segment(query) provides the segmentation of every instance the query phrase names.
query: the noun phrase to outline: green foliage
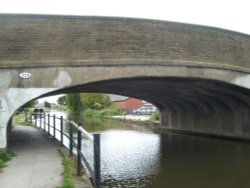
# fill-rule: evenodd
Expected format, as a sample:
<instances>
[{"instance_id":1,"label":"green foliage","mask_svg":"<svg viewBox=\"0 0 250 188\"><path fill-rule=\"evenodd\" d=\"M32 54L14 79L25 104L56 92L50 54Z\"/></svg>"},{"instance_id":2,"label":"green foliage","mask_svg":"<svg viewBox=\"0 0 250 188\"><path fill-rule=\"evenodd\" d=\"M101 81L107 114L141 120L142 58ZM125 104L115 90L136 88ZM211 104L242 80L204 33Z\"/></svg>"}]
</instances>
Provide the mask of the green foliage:
<instances>
[{"instance_id":1,"label":"green foliage","mask_svg":"<svg viewBox=\"0 0 250 188\"><path fill-rule=\"evenodd\" d=\"M20 113L16 112L13 117L13 124L16 125L25 121L25 115L22 113Z\"/></svg>"},{"instance_id":2,"label":"green foliage","mask_svg":"<svg viewBox=\"0 0 250 188\"><path fill-rule=\"evenodd\" d=\"M51 104L49 102L45 101L44 102L44 107L47 108L51 108Z\"/></svg>"},{"instance_id":3,"label":"green foliage","mask_svg":"<svg viewBox=\"0 0 250 188\"><path fill-rule=\"evenodd\" d=\"M23 105L24 108L30 108L34 107L37 103L37 101L36 100L32 100Z\"/></svg>"},{"instance_id":4,"label":"green foliage","mask_svg":"<svg viewBox=\"0 0 250 188\"><path fill-rule=\"evenodd\" d=\"M11 152L7 151L9 152L0 152L0 170L6 166L5 162L10 160L14 155L15 157L15 154Z\"/></svg>"},{"instance_id":5,"label":"green foliage","mask_svg":"<svg viewBox=\"0 0 250 188\"><path fill-rule=\"evenodd\" d=\"M0 159L0 172L2 168L6 167L5 162L4 161Z\"/></svg>"},{"instance_id":6,"label":"green foliage","mask_svg":"<svg viewBox=\"0 0 250 188\"><path fill-rule=\"evenodd\" d=\"M68 110L67 106L66 105L64 106L65 105L61 106L63 105L59 105L54 107L55 110L67 112Z\"/></svg>"},{"instance_id":7,"label":"green foliage","mask_svg":"<svg viewBox=\"0 0 250 188\"><path fill-rule=\"evenodd\" d=\"M91 109L86 109L84 112L84 116L90 118L94 117L96 115L94 115L96 111Z\"/></svg>"},{"instance_id":8,"label":"green foliage","mask_svg":"<svg viewBox=\"0 0 250 188\"><path fill-rule=\"evenodd\" d=\"M160 119L160 113L161 112L157 111L155 113L150 116L150 120L155 121L159 121Z\"/></svg>"},{"instance_id":9,"label":"green foliage","mask_svg":"<svg viewBox=\"0 0 250 188\"><path fill-rule=\"evenodd\" d=\"M17 125L26 126L32 127L37 129L39 128L32 123L23 121L24 122L21 122Z\"/></svg>"},{"instance_id":10,"label":"green foliage","mask_svg":"<svg viewBox=\"0 0 250 188\"><path fill-rule=\"evenodd\" d=\"M123 114L123 110L116 105L115 103L111 103L111 105L107 108L100 110L87 109L84 112L84 116L89 118L96 117L112 116L115 115L121 115Z\"/></svg>"},{"instance_id":11,"label":"green foliage","mask_svg":"<svg viewBox=\"0 0 250 188\"><path fill-rule=\"evenodd\" d=\"M58 150L59 153L63 160L63 162L62 162L64 167L63 178L63 186L62 184L61 188L74 188L74 184L72 178L71 165L70 160L67 159L64 154L61 150Z\"/></svg>"},{"instance_id":12,"label":"green foliage","mask_svg":"<svg viewBox=\"0 0 250 188\"><path fill-rule=\"evenodd\" d=\"M25 110L26 109L35 107L35 105L39 102L36 100L32 100L26 103L17 110L19 112L24 112Z\"/></svg>"},{"instance_id":13,"label":"green foliage","mask_svg":"<svg viewBox=\"0 0 250 188\"><path fill-rule=\"evenodd\" d=\"M62 96L57 99L57 104L61 105L65 106L63 105L67 105L67 102L66 95Z\"/></svg>"},{"instance_id":14,"label":"green foliage","mask_svg":"<svg viewBox=\"0 0 250 188\"><path fill-rule=\"evenodd\" d=\"M90 93L81 93L80 95L81 101L84 106L85 109L87 109L100 110L106 108L110 105L110 101L109 96L104 94Z\"/></svg>"},{"instance_id":15,"label":"green foliage","mask_svg":"<svg viewBox=\"0 0 250 188\"><path fill-rule=\"evenodd\" d=\"M80 94L74 94L66 95L68 109L72 114L76 114L80 113L84 108L84 116L87 117L99 117L117 115L121 115L123 112L116 104L111 102L108 95L102 94L86 93L82 93Z\"/></svg>"},{"instance_id":16,"label":"green foliage","mask_svg":"<svg viewBox=\"0 0 250 188\"><path fill-rule=\"evenodd\" d=\"M35 125L30 122L26 122L25 119L25 114L21 113L23 114L18 114L16 113L13 118L13 123L14 125L29 126L36 128L37 128Z\"/></svg>"},{"instance_id":17,"label":"green foliage","mask_svg":"<svg viewBox=\"0 0 250 188\"><path fill-rule=\"evenodd\" d=\"M11 158L12 157L14 156L14 153L7 151L9 152L0 152L0 159L4 161L9 161Z\"/></svg>"},{"instance_id":18,"label":"green foliage","mask_svg":"<svg viewBox=\"0 0 250 188\"><path fill-rule=\"evenodd\" d=\"M69 94L67 95L66 96L68 109L72 112L70 113L80 113L82 111L83 107L83 105L81 101L80 94Z\"/></svg>"}]
</instances>

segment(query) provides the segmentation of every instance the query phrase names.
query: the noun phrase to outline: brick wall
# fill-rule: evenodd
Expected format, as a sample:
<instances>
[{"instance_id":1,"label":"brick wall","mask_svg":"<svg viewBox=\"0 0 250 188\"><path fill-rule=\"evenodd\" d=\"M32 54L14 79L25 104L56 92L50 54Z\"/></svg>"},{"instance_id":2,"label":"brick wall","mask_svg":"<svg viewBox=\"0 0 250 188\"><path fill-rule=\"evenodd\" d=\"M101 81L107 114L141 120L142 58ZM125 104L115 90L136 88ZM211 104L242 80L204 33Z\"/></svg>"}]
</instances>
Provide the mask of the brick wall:
<instances>
[{"instance_id":1,"label":"brick wall","mask_svg":"<svg viewBox=\"0 0 250 188\"><path fill-rule=\"evenodd\" d=\"M68 16L28 15L20 15L0 14L0 68L15 67L58 66L73 66L97 64L108 64L112 63L117 64L122 63L115 60L134 60L130 63L136 64L137 60L142 63L156 63L160 61L179 63L184 61L188 63L197 62L204 66L208 63L232 66L241 66L250 68L250 36L225 30L207 27L170 22L138 19Z\"/></svg>"}]
</instances>

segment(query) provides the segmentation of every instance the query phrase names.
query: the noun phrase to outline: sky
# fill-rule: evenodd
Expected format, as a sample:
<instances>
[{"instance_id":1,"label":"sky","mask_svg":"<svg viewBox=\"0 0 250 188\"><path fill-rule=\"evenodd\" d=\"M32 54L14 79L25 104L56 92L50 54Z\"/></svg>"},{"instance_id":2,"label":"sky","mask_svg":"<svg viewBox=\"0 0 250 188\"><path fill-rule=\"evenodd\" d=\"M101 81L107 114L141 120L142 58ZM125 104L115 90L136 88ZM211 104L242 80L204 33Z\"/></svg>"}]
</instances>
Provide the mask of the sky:
<instances>
[{"instance_id":1,"label":"sky","mask_svg":"<svg viewBox=\"0 0 250 188\"><path fill-rule=\"evenodd\" d=\"M0 0L0 13L17 13L40 14L72 15L99 16L129 17L136 18L141 18L162 20L179 22L210 26L231 30L247 34L250 34L250 26L249 22L250 14L250 0L172 0ZM43 102L45 100L49 102L55 102L58 97L51 97L39 101Z\"/></svg>"},{"instance_id":2,"label":"sky","mask_svg":"<svg viewBox=\"0 0 250 188\"><path fill-rule=\"evenodd\" d=\"M0 13L21 13L44 14L75 15L100 16L132 17L137 18L145 18L163 20L180 22L197 24L201 25L212 26L250 34L250 26L249 22L250 14L249 8L250 6L250 0L173 0L0 0Z\"/></svg>"}]
</instances>

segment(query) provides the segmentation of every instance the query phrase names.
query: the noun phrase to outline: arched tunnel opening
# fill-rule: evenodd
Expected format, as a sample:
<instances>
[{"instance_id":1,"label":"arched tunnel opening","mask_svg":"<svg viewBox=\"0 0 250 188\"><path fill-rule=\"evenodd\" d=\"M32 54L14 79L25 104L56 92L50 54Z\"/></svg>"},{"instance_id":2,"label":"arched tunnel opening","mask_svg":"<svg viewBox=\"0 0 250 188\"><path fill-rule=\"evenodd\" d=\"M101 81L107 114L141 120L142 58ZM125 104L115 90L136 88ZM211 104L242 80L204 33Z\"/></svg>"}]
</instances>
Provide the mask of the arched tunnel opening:
<instances>
[{"instance_id":1,"label":"arched tunnel opening","mask_svg":"<svg viewBox=\"0 0 250 188\"><path fill-rule=\"evenodd\" d=\"M250 91L234 85L219 81L206 79L175 77L135 77L129 78L107 80L79 85L72 87L66 88L44 95L48 96L65 93L100 93L115 94L132 97L145 100L157 106L162 114L161 128L171 130L223 136L249 138L249 127L248 127L250 104ZM138 135L134 135L134 140L126 136L122 137L111 131L109 134L113 133L116 140L118 136L121 141L111 142L117 145L119 144L121 149L127 148L120 143L131 143L133 140L133 148L150 148L149 143L157 149L151 150L143 150L152 155L137 155L134 161L138 161L141 168L141 161L147 161L146 170L143 170L149 173L153 166L157 167L153 173L158 173L158 169L169 169L170 164L179 164L170 168L172 170L179 168L183 171L188 163L189 168L194 168L194 166L204 165L202 162L192 161L194 154L207 160L209 157L214 158L221 154L221 147L231 147L236 150L239 149L237 144L233 144L215 141L200 137L193 137L185 135L175 134L169 133L164 136L149 135L150 142L138 141ZM169 175L161 174L160 178L164 185ZM195 170L197 175L201 173L196 166ZM175 173L172 177L176 176L180 177L179 173ZM125 152L131 161L131 155ZM109 157L109 162L111 157L114 157L113 152ZM234 153L230 158L234 158L237 154ZM107 148L102 149L109 154ZM186 164L181 161L189 161ZM171 160L166 161L164 157ZM119 153L115 149L114 153ZM125 157L121 159L125 162ZM222 164L229 165L226 162ZM117 174L116 170L120 168L114 168ZM150 159L158 159L156 160L148 160ZM210 146L208 148L203 146Z\"/></svg>"},{"instance_id":2,"label":"arched tunnel opening","mask_svg":"<svg viewBox=\"0 0 250 188\"><path fill-rule=\"evenodd\" d=\"M171 130L206 134L210 135L234 137L240 137L245 139L249 139L250 127L248 124L250 115L250 90L235 85L220 81L208 79L176 77L152 77L142 77L126 78L107 80L79 85L62 89L48 94L45 96L67 93L81 93L81 92L114 94L132 97L147 101L155 105L161 111L161 128Z\"/></svg>"}]
</instances>

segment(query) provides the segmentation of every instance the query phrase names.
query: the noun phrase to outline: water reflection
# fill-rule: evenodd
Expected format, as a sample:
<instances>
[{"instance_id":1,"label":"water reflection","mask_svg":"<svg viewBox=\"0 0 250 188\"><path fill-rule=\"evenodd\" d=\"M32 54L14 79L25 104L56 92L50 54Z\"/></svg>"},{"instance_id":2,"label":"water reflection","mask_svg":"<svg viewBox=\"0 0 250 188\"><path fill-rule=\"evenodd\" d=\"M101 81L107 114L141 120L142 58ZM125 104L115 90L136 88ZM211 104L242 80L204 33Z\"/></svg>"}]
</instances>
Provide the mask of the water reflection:
<instances>
[{"instance_id":1,"label":"water reflection","mask_svg":"<svg viewBox=\"0 0 250 188\"><path fill-rule=\"evenodd\" d=\"M85 129L91 132L101 132L102 176L102 187L112 188L125 187L167 188L246 188L250 188L250 181L249 177L250 171L250 146L249 142L239 142L220 139L214 139L188 135L173 133L168 133L160 134L156 133L150 128L120 121L94 119L92 120L85 120L83 123ZM84 139L83 144L83 150L90 160L92 159L92 143Z\"/></svg>"},{"instance_id":2,"label":"water reflection","mask_svg":"<svg viewBox=\"0 0 250 188\"><path fill-rule=\"evenodd\" d=\"M101 136L102 160L102 187L146 187L150 183L154 181L155 177L158 173L160 167L159 164L159 157L160 139L158 135L153 133L150 129L140 126L132 124L128 124L123 122L117 121L105 120L99 125L89 125L87 126L85 121L85 128L89 131L93 130L96 132L102 132ZM92 159L91 153L92 145L86 139L83 146L88 157L88 159Z\"/></svg>"},{"instance_id":3,"label":"water reflection","mask_svg":"<svg viewBox=\"0 0 250 188\"><path fill-rule=\"evenodd\" d=\"M161 168L161 172L152 186L153 187L166 188L164 187L177 188L181 187L192 188L212 188L210 187L216 188L229 187L233 188L240 187L250 187L250 179L247 177L250 172L250 145L246 142L240 142L217 139L213 139L194 136L171 133L161 135L161 147L160 151L161 155L160 164Z\"/></svg>"}]
</instances>

